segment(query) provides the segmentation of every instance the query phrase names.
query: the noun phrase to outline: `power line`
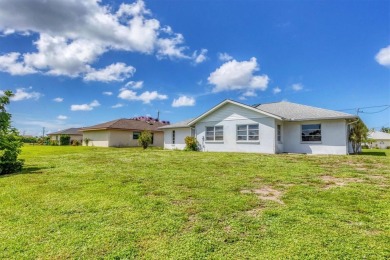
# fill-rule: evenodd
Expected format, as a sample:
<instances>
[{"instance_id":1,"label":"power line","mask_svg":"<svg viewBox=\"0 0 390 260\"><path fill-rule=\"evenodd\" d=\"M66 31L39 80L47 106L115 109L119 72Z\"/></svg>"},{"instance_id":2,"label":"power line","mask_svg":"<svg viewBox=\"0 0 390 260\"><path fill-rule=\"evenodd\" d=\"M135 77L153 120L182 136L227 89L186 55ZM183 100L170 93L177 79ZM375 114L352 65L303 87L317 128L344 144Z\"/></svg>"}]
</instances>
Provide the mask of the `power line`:
<instances>
[{"instance_id":1,"label":"power line","mask_svg":"<svg viewBox=\"0 0 390 260\"><path fill-rule=\"evenodd\" d=\"M366 109L373 108L386 107L390 107L390 105L380 105L378 106L361 107L357 107L353 108L341 109L335 111L344 111L349 110L353 110L357 111L355 110Z\"/></svg>"},{"instance_id":2,"label":"power line","mask_svg":"<svg viewBox=\"0 0 390 260\"><path fill-rule=\"evenodd\" d=\"M390 106L387 107L381 110L373 112L369 112L359 111L360 113L369 114L374 114L382 112L390 108Z\"/></svg>"}]
</instances>

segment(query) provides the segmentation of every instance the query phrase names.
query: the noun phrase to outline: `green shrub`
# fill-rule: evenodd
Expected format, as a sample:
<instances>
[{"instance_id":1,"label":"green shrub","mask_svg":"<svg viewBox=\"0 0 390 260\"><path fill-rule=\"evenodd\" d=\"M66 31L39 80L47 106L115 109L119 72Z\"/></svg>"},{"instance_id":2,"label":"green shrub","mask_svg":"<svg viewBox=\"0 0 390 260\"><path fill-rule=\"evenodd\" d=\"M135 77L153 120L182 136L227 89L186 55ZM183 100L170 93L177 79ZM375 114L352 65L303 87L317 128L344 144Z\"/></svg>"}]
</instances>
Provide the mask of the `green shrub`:
<instances>
[{"instance_id":1,"label":"green shrub","mask_svg":"<svg viewBox=\"0 0 390 260\"><path fill-rule=\"evenodd\" d=\"M24 161L20 159L19 159L15 161L0 161L0 175L5 174L7 174L21 171L24 163Z\"/></svg>"},{"instance_id":2,"label":"green shrub","mask_svg":"<svg viewBox=\"0 0 390 260\"><path fill-rule=\"evenodd\" d=\"M151 145L152 141L152 135L150 131L144 130L144 132L143 130L139 136L138 141L138 143L144 148L142 149L147 149L150 143Z\"/></svg>"},{"instance_id":3,"label":"green shrub","mask_svg":"<svg viewBox=\"0 0 390 260\"><path fill-rule=\"evenodd\" d=\"M367 145L362 145L362 149L369 149L369 146Z\"/></svg>"},{"instance_id":4,"label":"green shrub","mask_svg":"<svg viewBox=\"0 0 390 260\"><path fill-rule=\"evenodd\" d=\"M93 141L89 138L84 138L85 145L88 146L90 141Z\"/></svg>"},{"instance_id":5,"label":"green shrub","mask_svg":"<svg viewBox=\"0 0 390 260\"><path fill-rule=\"evenodd\" d=\"M23 165L23 161L17 158L21 152L21 148L23 145L21 138L17 130L11 126L11 114L6 112L6 105L8 105L11 97L14 96L12 92L7 90L3 92L0 96L0 174L6 174L16 172L21 170Z\"/></svg>"},{"instance_id":6,"label":"green shrub","mask_svg":"<svg viewBox=\"0 0 390 260\"><path fill-rule=\"evenodd\" d=\"M195 137L187 136L185 139L186 146L185 149L187 151L198 151L199 149L199 147L197 139Z\"/></svg>"},{"instance_id":7,"label":"green shrub","mask_svg":"<svg viewBox=\"0 0 390 260\"><path fill-rule=\"evenodd\" d=\"M60 143L56 140L51 140L50 143L51 146L58 146L59 144Z\"/></svg>"},{"instance_id":8,"label":"green shrub","mask_svg":"<svg viewBox=\"0 0 390 260\"><path fill-rule=\"evenodd\" d=\"M77 140L72 140L71 143L72 146L79 146L80 144L81 143Z\"/></svg>"},{"instance_id":9,"label":"green shrub","mask_svg":"<svg viewBox=\"0 0 390 260\"><path fill-rule=\"evenodd\" d=\"M60 145L64 146L65 145L70 145L70 136L68 135L61 135L60 138Z\"/></svg>"}]
</instances>

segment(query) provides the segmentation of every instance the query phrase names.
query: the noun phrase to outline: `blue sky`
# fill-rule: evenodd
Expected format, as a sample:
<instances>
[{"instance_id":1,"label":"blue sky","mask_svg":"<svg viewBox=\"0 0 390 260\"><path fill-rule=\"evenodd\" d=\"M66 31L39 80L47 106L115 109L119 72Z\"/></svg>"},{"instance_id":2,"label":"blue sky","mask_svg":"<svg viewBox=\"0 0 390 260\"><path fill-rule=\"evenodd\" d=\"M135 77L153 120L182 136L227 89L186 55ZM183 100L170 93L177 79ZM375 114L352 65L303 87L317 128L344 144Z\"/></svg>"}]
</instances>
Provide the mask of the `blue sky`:
<instances>
[{"instance_id":1,"label":"blue sky","mask_svg":"<svg viewBox=\"0 0 390 260\"><path fill-rule=\"evenodd\" d=\"M276 102L283 100L356 114L358 107L360 116L370 128L390 127L390 19L390 1L384 1L178 1L155 1L37 0L0 0L0 91L10 89L16 94L8 108L13 115L13 124L24 134L41 135L44 126L46 133L70 127L88 126L115 119L146 115L155 117L160 110L160 118L174 122L197 116L225 99L231 99L248 104Z\"/></svg>"}]
</instances>

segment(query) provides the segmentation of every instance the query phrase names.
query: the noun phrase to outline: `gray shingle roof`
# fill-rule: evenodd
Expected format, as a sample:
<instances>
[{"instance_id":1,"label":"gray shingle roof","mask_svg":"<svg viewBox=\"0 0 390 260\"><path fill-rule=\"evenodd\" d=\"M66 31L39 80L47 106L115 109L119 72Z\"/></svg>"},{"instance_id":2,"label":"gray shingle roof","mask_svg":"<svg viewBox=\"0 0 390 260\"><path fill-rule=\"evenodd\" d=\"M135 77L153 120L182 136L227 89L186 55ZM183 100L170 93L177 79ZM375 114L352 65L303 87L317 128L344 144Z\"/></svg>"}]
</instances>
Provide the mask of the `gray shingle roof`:
<instances>
[{"instance_id":1,"label":"gray shingle roof","mask_svg":"<svg viewBox=\"0 0 390 260\"><path fill-rule=\"evenodd\" d=\"M369 133L368 137L375 140L390 140L390 134L388 133L381 132L377 131Z\"/></svg>"},{"instance_id":2,"label":"gray shingle roof","mask_svg":"<svg viewBox=\"0 0 390 260\"><path fill-rule=\"evenodd\" d=\"M50 135L82 135L82 131L81 133L80 128L69 128L67 129L51 133L47 134Z\"/></svg>"},{"instance_id":3,"label":"gray shingle roof","mask_svg":"<svg viewBox=\"0 0 390 260\"><path fill-rule=\"evenodd\" d=\"M186 119L188 120L181 121L177 123L164 126L163 126L158 129L163 129L178 128L182 128L189 127L188 123L192 121L195 118L190 118L192 119Z\"/></svg>"},{"instance_id":4,"label":"gray shingle roof","mask_svg":"<svg viewBox=\"0 0 390 260\"><path fill-rule=\"evenodd\" d=\"M132 119L128 119L122 118L124 119L119 119L92 126L82 128L81 131L98 130L114 129L121 130L138 130L161 131L157 128L166 125L160 122L153 122L138 120Z\"/></svg>"},{"instance_id":5,"label":"gray shingle roof","mask_svg":"<svg viewBox=\"0 0 390 260\"><path fill-rule=\"evenodd\" d=\"M325 109L304 105L284 101L280 102L272 103L256 105L255 108L268 113L281 117L285 120L290 121L315 120L322 119L340 119L357 118L357 116L351 114Z\"/></svg>"}]
</instances>

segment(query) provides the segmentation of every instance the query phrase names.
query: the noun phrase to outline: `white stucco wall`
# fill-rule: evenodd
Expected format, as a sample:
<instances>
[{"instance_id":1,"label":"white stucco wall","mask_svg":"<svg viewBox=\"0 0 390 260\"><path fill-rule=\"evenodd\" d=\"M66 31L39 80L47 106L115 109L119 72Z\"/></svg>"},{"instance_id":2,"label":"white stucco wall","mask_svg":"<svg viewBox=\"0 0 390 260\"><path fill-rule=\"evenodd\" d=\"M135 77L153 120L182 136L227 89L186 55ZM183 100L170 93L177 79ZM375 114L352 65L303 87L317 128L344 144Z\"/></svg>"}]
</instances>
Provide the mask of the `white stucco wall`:
<instances>
[{"instance_id":1,"label":"white stucco wall","mask_svg":"<svg viewBox=\"0 0 390 260\"><path fill-rule=\"evenodd\" d=\"M76 140L80 142L83 140L83 136L81 135L69 135L70 137L70 142L73 142L71 141ZM50 140L53 141L57 141L59 142L60 140L60 136L62 135L50 135Z\"/></svg>"},{"instance_id":2,"label":"white stucco wall","mask_svg":"<svg viewBox=\"0 0 390 260\"><path fill-rule=\"evenodd\" d=\"M111 147L121 147L138 146L138 144L137 140L133 140L132 138L133 136L133 132L127 131L114 130L110 130L109 132L108 130L109 139L109 143L107 144Z\"/></svg>"},{"instance_id":3,"label":"white stucco wall","mask_svg":"<svg viewBox=\"0 0 390 260\"><path fill-rule=\"evenodd\" d=\"M157 147L164 147L164 133L162 132L154 132L154 141L152 145L152 146Z\"/></svg>"},{"instance_id":4,"label":"white stucco wall","mask_svg":"<svg viewBox=\"0 0 390 260\"><path fill-rule=\"evenodd\" d=\"M322 154L347 154L347 128L345 120L324 120L320 121L315 121L293 122L284 122L283 127L283 138L284 152L293 153ZM321 142L301 142L301 124L321 124L321 132L322 138Z\"/></svg>"},{"instance_id":5,"label":"white stucco wall","mask_svg":"<svg viewBox=\"0 0 390 260\"><path fill-rule=\"evenodd\" d=\"M201 151L213 151L236 152L270 153L276 153L275 142L275 119L236 105L228 103L203 119L196 123L195 131L196 137L201 146ZM237 125L255 124L259 123L259 141L237 141L236 132L237 134ZM207 126L223 126L224 136L224 141L206 141L205 130Z\"/></svg>"},{"instance_id":6,"label":"white stucco wall","mask_svg":"<svg viewBox=\"0 0 390 260\"><path fill-rule=\"evenodd\" d=\"M94 131L84 131L83 134L83 139L85 140L86 138L90 139L88 146L108 147L109 145L109 132L105 130L98 130ZM84 140L83 145L86 145Z\"/></svg>"},{"instance_id":7,"label":"white stucco wall","mask_svg":"<svg viewBox=\"0 0 390 260\"><path fill-rule=\"evenodd\" d=\"M165 129L164 132L164 149L172 149L170 150L176 149L183 150L185 147L185 137L190 136L191 136L191 128L176 128L174 129ZM175 144L173 144L172 139L172 132L175 131Z\"/></svg>"},{"instance_id":8,"label":"white stucco wall","mask_svg":"<svg viewBox=\"0 0 390 260\"><path fill-rule=\"evenodd\" d=\"M375 140L375 142L374 140L370 146L373 148L383 149L387 149L387 147L390 147L390 140Z\"/></svg>"},{"instance_id":9,"label":"white stucco wall","mask_svg":"<svg viewBox=\"0 0 390 260\"><path fill-rule=\"evenodd\" d=\"M121 130L98 130L94 131L84 131L84 138L90 138L89 146L112 147L135 147L139 146L137 141L139 140L133 139L133 131L129 131ZM153 143L151 146L163 147L164 143L164 136L163 132L154 132ZM134 131L135 132L142 132L141 130L139 131Z\"/></svg>"}]
</instances>

